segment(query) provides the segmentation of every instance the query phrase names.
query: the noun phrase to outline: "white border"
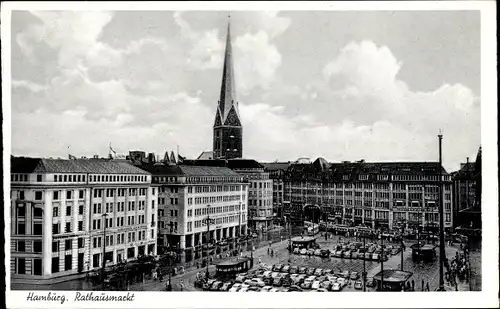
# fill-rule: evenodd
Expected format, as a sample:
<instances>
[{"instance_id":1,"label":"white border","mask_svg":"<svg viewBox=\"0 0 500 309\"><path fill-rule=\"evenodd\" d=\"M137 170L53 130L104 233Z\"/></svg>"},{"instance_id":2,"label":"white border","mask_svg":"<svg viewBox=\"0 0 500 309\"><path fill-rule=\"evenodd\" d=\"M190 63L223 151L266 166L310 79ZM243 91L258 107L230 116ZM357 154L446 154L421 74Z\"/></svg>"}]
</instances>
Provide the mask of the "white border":
<instances>
[{"instance_id":1,"label":"white border","mask_svg":"<svg viewBox=\"0 0 500 309\"><path fill-rule=\"evenodd\" d=\"M66 302L63 306L57 303L38 303L26 301L27 291L10 291L10 243L5 241L6 269L6 293L7 307L26 308L37 308L80 307L91 308L112 307L135 308L188 308L195 307L218 308L257 307L293 308L304 307L310 308L331 307L433 307L498 307L498 204L497 120L496 24L496 3L492 1L468 1L390 2L258 2L135 2L3 2L1 13L3 46L2 51L2 103L3 111L4 171L10 170L11 134L11 119L10 92L11 88L10 47L11 38L10 27L11 10L205 10L230 11L253 10L337 10L481 10L481 100L482 108L481 131L483 155L483 197L482 288L481 292L431 293L392 293L388 295L381 293L314 293L308 298L299 293L223 293L179 293L137 292L133 303ZM10 218L9 195L10 181L9 172L4 172L4 218ZM6 219L5 240L10 238L10 220ZM75 292L58 292L58 294L64 293L68 299L74 297Z\"/></svg>"}]
</instances>

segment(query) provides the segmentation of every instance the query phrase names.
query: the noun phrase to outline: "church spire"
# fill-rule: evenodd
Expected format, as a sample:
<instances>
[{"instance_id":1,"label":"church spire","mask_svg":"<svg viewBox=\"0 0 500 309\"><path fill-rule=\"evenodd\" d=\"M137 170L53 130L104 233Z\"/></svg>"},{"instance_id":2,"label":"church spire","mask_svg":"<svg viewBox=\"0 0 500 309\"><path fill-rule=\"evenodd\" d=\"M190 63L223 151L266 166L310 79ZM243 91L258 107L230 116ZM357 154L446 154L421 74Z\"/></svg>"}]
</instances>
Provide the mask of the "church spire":
<instances>
[{"instance_id":1,"label":"church spire","mask_svg":"<svg viewBox=\"0 0 500 309\"><path fill-rule=\"evenodd\" d=\"M229 19L227 28L226 47L225 51L224 60L220 98L218 107L218 111L220 114L221 122L224 123L233 106L236 113L239 117L238 104L236 100L234 75L233 60L232 51L230 21Z\"/></svg>"}]
</instances>

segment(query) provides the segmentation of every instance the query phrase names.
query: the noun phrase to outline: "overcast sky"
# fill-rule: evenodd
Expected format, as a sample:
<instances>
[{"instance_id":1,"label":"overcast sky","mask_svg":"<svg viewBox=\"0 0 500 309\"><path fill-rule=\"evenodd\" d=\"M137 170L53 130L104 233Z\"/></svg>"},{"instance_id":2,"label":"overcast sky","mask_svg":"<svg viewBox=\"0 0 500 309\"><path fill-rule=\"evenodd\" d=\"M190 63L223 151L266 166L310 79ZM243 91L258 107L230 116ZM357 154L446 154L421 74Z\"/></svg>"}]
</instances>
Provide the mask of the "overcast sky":
<instances>
[{"instance_id":1,"label":"overcast sky","mask_svg":"<svg viewBox=\"0 0 500 309\"><path fill-rule=\"evenodd\" d=\"M234 12L231 17L237 93L244 130L244 156L262 161L295 160L300 157L316 158L320 156L333 162L345 160L388 161L437 161L437 135L440 127L444 135L444 165L451 172L468 156L474 161L480 141L480 12L453 11L373 12L297 12ZM17 12L12 14L12 151L14 155L67 157L68 149L75 156L107 155L109 142L121 154L133 150L143 150L161 155L179 146L181 155L193 158L212 147L212 129L219 92L228 12L173 12L169 11L119 12Z\"/></svg>"}]
</instances>

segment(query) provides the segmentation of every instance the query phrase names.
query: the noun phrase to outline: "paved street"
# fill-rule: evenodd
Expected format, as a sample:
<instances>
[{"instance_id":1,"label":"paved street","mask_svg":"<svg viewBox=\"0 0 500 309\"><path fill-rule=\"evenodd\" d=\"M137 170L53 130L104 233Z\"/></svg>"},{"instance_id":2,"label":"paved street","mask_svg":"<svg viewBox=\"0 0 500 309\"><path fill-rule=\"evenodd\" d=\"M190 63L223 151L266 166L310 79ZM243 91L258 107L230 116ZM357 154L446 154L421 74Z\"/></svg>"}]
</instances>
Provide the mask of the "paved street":
<instances>
[{"instance_id":1,"label":"paved street","mask_svg":"<svg viewBox=\"0 0 500 309\"><path fill-rule=\"evenodd\" d=\"M330 257L322 258L315 256L310 257L302 255L290 254L286 248L288 241L287 237L283 237L283 241L279 241L284 233L274 232L252 241L257 248L254 253L255 265L260 261L269 265L281 263L301 266L332 269L336 271L350 271L363 272L363 261ZM404 270L412 272L416 290L421 291L421 281L429 282L430 290L436 290L439 284L439 269L437 261L432 263L413 263L411 256L410 243L406 242L407 248L403 254L404 262ZM192 267L183 274L172 277L173 291L180 291L180 280L184 281L185 291L197 291L194 285L197 272L205 272L206 268L200 269ZM85 279L81 279L47 286L37 286L36 289L59 290L86 290L99 289L100 285L93 287ZM161 282L148 279L143 283L136 283L129 286L129 291L166 291L166 280ZM472 275L471 290L480 290L481 286L480 275L480 252L471 252ZM401 253L389 258L384 264L384 269L401 269ZM322 248L331 249L339 240L338 235L326 240L318 234L317 242ZM381 263L366 260L367 277L372 277L380 271ZM453 256L460 246L446 246L446 253L449 258ZM465 282L459 282L458 289L462 291L469 291L469 284ZM274 256L268 255L269 239L275 242L271 246L274 252ZM23 290L36 288L27 285L18 288ZM348 291L354 291L353 286L349 285L343 290ZM213 274L216 266L211 265L208 270ZM447 290L455 290L455 288L447 285ZM250 252L246 251L244 255L250 256ZM251 241L247 248L251 249Z\"/></svg>"}]
</instances>

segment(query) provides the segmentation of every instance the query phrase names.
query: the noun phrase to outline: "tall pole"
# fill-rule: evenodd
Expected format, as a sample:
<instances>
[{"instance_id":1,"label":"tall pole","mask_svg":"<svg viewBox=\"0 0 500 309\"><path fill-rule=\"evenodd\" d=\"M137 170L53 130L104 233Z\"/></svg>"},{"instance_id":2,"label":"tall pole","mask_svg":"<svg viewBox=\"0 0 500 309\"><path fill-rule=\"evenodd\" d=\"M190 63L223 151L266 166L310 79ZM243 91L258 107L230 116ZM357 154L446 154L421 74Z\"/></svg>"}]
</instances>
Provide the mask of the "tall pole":
<instances>
[{"instance_id":1,"label":"tall pole","mask_svg":"<svg viewBox=\"0 0 500 309\"><path fill-rule=\"evenodd\" d=\"M104 233L103 246L103 251L102 256L103 254L102 263L101 274L102 288L104 289L105 270L106 258L105 260L106 244L106 225L107 219L106 221L107 213L105 213L101 216L104 217L103 228Z\"/></svg>"},{"instance_id":2,"label":"tall pole","mask_svg":"<svg viewBox=\"0 0 500 309\"><path fill-rule=\"evenodd\" d=\"M401 271L404 271L404 247L403 236L401 233Z\"/></svg>"},{"instance_id":3,"label":"tall pole","mask_svg":"<svg viewBox=\"0 0 500 309\"><path fill-rule=\"evenodd\" d=\"M366 260L364 255L363 258L363 292L366 292ZM366 238L364 233L364 231L362 235L363 239L363 246L364 250L363 251L363 255L367 254L366 253Z\"/></svg>"},{"instance_id":4,"label":"tall pole","mask_svg":"<svg viewBox=\"0 0 500 309\"><path fill-rule=\"evenodd\" d=\"M440 227L439 225L440 233L440 248L439 271L439 291L444 291L444 270L443 270L445 255L444 232L444 221L443 198L443 186L442 163L442 139L443 137L441 133L438 135L439 145L439 219Z\"/></svg>"},{"instance_id":5,"label":"tall pole","mask_svg":"<svg viewBox=\"0 0 500 309\"><path fill-rule=\"evenodd\" d=\"M381 257L380 255L381 261L381 289L383 292L383 276L384 268L383 270L384 256L384 238L381 232L380 236L381 240Z\"/></svg>"},{"instance_id":6,"label":"tall pole","mask_svg":"<svg viewBox=\"0 0 500 309\"><path fill-rule=\"evenodd\" d=\"M207 220L206 218L207 226L207 242L208 240L207 249L207 254L206 273L206 278L209 278L209 260L208 255L209 251L208 251L210 243L211 243L210 230L210 214L209 209L210 211L210 205L207 205Z\"/></svg>"}]
</instances>

